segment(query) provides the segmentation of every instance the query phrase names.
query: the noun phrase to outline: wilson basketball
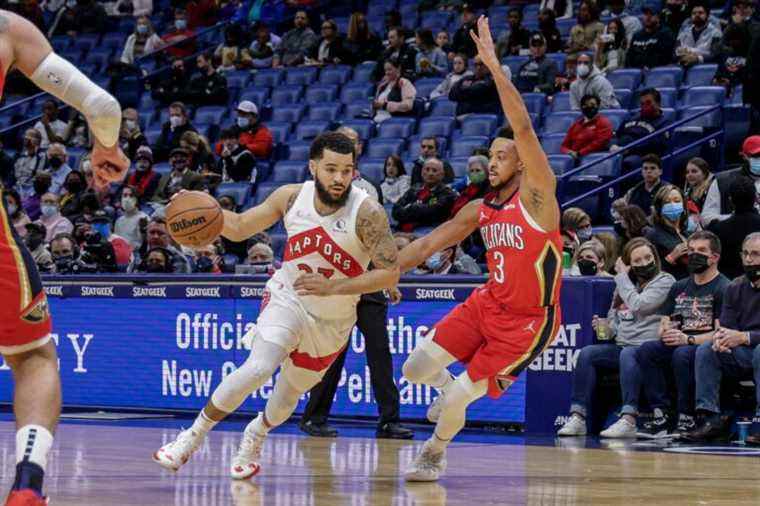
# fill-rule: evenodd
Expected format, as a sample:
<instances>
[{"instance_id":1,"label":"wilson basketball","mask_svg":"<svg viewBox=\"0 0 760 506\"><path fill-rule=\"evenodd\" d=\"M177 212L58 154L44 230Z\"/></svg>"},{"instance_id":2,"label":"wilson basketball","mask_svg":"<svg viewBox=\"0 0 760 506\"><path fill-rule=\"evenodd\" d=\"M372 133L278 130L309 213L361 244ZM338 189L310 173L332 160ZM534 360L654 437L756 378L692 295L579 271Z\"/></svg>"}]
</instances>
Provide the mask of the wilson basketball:
<instances>
[{"instance_id":1,"label":"wilson basketball","mask_svg":"<svg viewBox=\"0 0 760 506\"><path fill-rule=\"evenodd\" d=\"M173 239L184 246L193 247L201 247L211 244L220 234L224 224L222 209L216 200L209 194L198 191L189 191L175 197L166 208L166 219L168 231Z\"/></svg>"}]
</instances>

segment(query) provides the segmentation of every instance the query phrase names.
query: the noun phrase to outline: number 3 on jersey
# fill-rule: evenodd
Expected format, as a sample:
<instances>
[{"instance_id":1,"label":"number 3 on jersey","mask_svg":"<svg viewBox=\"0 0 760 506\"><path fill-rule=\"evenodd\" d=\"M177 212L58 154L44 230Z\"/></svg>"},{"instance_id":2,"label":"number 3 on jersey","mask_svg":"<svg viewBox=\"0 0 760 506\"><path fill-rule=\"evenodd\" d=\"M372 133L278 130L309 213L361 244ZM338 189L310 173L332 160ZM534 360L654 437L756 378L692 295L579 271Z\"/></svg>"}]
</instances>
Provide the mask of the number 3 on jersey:
<instances>
[{"instance_id":1,"label":"number 3 on jersey","mask_svg":"<svg viewBox=\"0 0 760 506\"><path fill-rule=\"evenodd\" d=\"M320 267L316 269L318 273L323 275L325 278L330 279L333 275L335 271L334 269L324 268ZM309 265L301 263L297 265L297 268L307 273L313 273L312 269Z\"/></svg>"},{"instance_id":2,"label":"number 3 on jersey","mask_svg":"<svg viewBox=\"0 0 760 506\"><path fill-rule=\"evenodd\" d=\"M499 251L495 251L493 256L494 260L495 269L494 274L494 280L498 283L503 284L505 280L504 265L504 257L503 253Z\"/></svg>"}]
</instances>

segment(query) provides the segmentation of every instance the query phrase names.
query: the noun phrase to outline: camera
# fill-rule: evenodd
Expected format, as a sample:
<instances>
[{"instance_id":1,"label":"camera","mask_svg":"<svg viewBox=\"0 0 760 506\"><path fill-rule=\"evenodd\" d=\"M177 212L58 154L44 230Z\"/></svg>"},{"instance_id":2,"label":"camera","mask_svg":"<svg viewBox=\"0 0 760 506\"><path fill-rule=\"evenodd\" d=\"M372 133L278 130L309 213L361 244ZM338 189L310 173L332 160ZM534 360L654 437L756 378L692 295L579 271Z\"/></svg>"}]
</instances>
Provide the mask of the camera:
<instances>
[{"instance_id":1,"label":"camera","mask_svg":"<svg viewBox=\"0 0 760 506\"><path fill-rule=\"evenodd\" d=\"M600 35L600 40L605 43L609 43L614 41L615 37L613 34L604 34Z\"/></svg>"},{"instance_id":2,"label":"camera","mask_svg":"<svg viewBox=\"0 0 760 506\"><path fill-rule=\"evenodd\" d=\"M104 240L99 232L95 231L90 231L85 236L85 240L79 260L79 262L84 270L79 272L114 272L117 270L115 254L113 248L109 242Z\"/></svg>"}]
</instances>

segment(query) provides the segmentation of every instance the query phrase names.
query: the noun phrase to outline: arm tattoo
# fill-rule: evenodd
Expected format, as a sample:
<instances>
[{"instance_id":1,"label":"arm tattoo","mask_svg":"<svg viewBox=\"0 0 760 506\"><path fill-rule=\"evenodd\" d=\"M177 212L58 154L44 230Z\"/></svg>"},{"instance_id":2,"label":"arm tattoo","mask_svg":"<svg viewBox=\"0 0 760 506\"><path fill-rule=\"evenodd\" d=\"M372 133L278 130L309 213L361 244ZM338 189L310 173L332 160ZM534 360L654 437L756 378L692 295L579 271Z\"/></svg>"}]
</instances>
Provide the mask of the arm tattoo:
<instances>
[{"instance_id":1,"label":"arm tattoo","mask_svg":"<svg viewBox=\"0 0 760 506\"><path fill-rule=\"evenodd\" d=\"M544 199L544 194L539 190L534 188L529 190L529 201L531 206L534 211L538 212L543 207Z\"/></svg>"},{"instance_id":2,"label":"arm tattoo","mask_svg":"<svg viewBox=\"0 0 760 506\"><path fill-rule=\"evenodd\" d=\"M300 192L300 190L298 191L294 191L289 197L286 204L286 208L285 213L286 213L291 209L295 202Z\"/></svg>"},{"instance_id":3,"label":"arm tattoo","mask_svg":"<svg viewBox=\"0 0 760 506\"><path fill-rule=\"evenodd\" d=\"M356 231L360 240L370 252L372 263L376 268L383 269L397 265L398 259L398 253L385 211L377 202L367 200L368 204L362 206L357 218Z\"/></svg>"}]
</instances>

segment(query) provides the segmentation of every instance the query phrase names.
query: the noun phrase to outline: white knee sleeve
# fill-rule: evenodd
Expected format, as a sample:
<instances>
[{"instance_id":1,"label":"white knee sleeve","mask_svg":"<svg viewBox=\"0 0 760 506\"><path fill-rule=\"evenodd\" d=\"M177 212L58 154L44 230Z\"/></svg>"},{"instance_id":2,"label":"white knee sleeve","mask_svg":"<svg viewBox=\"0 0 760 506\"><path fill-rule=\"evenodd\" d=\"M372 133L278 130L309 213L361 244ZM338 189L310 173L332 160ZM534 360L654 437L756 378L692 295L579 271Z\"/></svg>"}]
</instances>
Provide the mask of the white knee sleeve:
<instances>
[{"instance_id":1,"label":"white knee sleeve","mask_svg":"<svg viewBox=\"0 0 760 506\"><path fill-rule=\"evenodd\" d=\"M431 379L437 378L440 372L444 370L447 366L455 361L455 358L430 339L427 339L419 344L403 364L402 373L411 383L421 383L428 384Z\"/></svg>"},{"instance_id":2,"label":"white knee sleeve","mask_svg":"<svg viewBox=\"0 0 760 506\"><path fill-rule=\"evenodd\" d=\"M265 408L265 414L267 422L272 426L278 426L285 422L292 414L295 410L299 399L303 393L298 390L281 376L276 383L274 390L267 402Z\"/></svg>"}]
</instances>

